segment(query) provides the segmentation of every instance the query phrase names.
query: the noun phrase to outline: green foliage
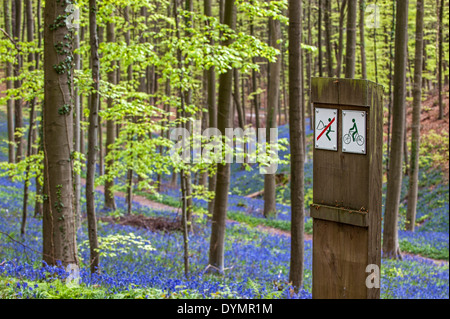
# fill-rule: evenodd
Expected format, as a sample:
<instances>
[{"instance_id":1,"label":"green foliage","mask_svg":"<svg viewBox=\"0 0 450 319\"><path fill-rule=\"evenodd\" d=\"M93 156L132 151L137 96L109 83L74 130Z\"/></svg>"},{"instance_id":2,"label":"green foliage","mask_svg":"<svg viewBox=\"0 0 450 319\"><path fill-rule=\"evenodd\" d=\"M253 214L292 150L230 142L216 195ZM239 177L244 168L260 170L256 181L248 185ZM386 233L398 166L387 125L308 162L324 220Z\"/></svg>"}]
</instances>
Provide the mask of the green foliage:
<instances>
[{"instance_id":1,"label":"green foliage","mask_svg":"<svg viewBox=\"0 0 450 319\"><path fill-rule=\"evenodd\" d=\"M138 251L134 249L130 249L132 245L139 250L148 251L155 250L148 241L143 240L142 237L138 236L131 232L126 235L116 234L98 238L99 245L98 246L100 256L106 257L115 257L118 255L130 254L130 252L134 253L138 253ZM89 241L87 240L80 244L79 248L81 252L89 248Z\"/></svg>"}]
</instances>

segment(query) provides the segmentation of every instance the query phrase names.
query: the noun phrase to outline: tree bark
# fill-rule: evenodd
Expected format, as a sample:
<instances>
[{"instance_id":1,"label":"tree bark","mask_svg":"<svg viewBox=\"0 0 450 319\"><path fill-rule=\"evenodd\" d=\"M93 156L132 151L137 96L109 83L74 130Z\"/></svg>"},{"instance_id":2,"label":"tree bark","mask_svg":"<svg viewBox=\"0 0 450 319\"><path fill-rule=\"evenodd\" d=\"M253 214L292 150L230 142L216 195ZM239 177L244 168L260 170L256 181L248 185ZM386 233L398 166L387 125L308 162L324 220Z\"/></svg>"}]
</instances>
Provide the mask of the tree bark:
<instances>
[{"instance_id":1,"label":"tree bark","mask_svg":"<svg viewBox=\"0 0 450 319\"><path fill-rule=\"evenodd\" d=\"M95 210L95 198L94 194L95 188L95 176L96 162L98 150L98 134L99 120L98 116L99 108L99 94L100 70L98 48L97 21L96 23L97 7L96 0L89 0L89 16L90 48L92 67L93 92L91 93L90 100L89 125L88 130L88 144L87 167L86 190L86 205L88 224L88 230L90 249L90 267L91 273L98 272L99 260L96 213Z\"/></svg>"},{"instance_id":2,"label":"tree bark","mask_svg":"<svg viewBox=\"0 0 450 319\"><path fill-rule=\"evenodd\" d=\"M325 0L325 9L324 18L325 22L326 40L326 49L327 65L327 69L328 77L333 77L333 70L332 49L332 44L331 40L332 36L331 13L331 0Z\"/></svg>"},{"instance_id":3,"label":"tree bark","mask_svg":"<svg viewBox=\"0 0 450 319\"><path fill-rule=\"evenodd\" d=\"M14 99L7 99L7 115L8 137L8 163L15 163L15 149L14 140L15 142L14 133ZM11 0L4 0L4 17L5 29L6 33L11 34L11 12L9 4ZM14 76L13 70L13 66L11 62L6 62L6 89L10 90L14 88L13 82L10 78Z\"/></svg>"},{"instance_id":4,"label":"tree bark","mask_svg":"<svg viewBox=\"0 0 450 319\"><path fill-rule=\"evenodd\" d=\"M223 273L224 267L224 245L226 226L227 203L228 199L230 171L230 163L218 163L216 189L214 208L211 224L212 224L209 254L209 264L218 272ZM224 134L226 128L230 128L230 114L232 103L232 89L233 71L229 70L221 74L219 78L218 113L218 130ZM235 9L234 0L225 0L224 23L234 30L236 22L235 19ZM228 46L232 43L232 39L226 39L222 45Z\"/></svg>"},{"instance_id":5,"label":"tree bark","mask_svg":"<svg viewBox=\"0 0 450 319\"><path fill-rule=\"evenodd\" d=\"M323 77L323 62L322 43L322 18L323 4L323 0L318 0L318 61L319 77Z\"/></svg>"},{"instance_id":6,"label":"tree bark","mask_svg":"<svg viewBox=\"0 0 450 319\"><path fill-rule=\"evenodd\" d=\"M390 168L387 185L387 190L385 211L383 241L383 256L390 258L401 258L401 254L398 241L398 214L401 191L402 173L403 140L404 138L406 83L406 58L407 36L408 8L408 1L397 1L396 16L395 47L394 76L393 116L392 139L392 143L390 157Z\"/></svg>"},{"instance_id":7,"label":"tree bark","mask_svg":"<svg viewBox=\"0 0 450 319\"><path fill-rule=\"evenodd\" d=\"M281 69L281 54L274 63L269 63L268 67L269 71L268 88L267 114L266 123L266 143L270 142L270 128L274 128L277 129L277 123L276 119L279 100L280 75ZM275 174L265 174L264 179L264 217L271 217L276 215L276 185ZM270 40L269 45L275 48L281 52L281 46L278 42L281 36L281 31L280 22L275 19L269 18L269 26Z\"/></svg>"},{"instance_id":8,"label":"tree bark","mask_svg":"<svg viewBox=\"0 0 450 319\"><path fill-rule=\"evenodd\" d=\"M28 211L28 195L30 168L29 163L26 167L23 197L22 218L21 233L22 237L26 231L26 223ZM28 157L32 154L33 136L34 127L35 121L35 115L36 97L34 97L30 103L29 127L27 139L27 149L26 156ZM33 32L34 26L33 19L32 0L26 0L25 3L26 7L27 29L27 41L32 44L34 36ZM29 70L31 73L34 69L33 61L34 63L34 54L30 53L28 56Z\"/></svg>"},{"instance_id":9,"label":"tree bark","mask_svg":"<svg viewBox=\"0 0 450 319\"><path fill-rule=\"evenodd\" d=\"M301 104L302 98L301 56L302 26L302 2L297 0L289 0L288 4L289 18L289 115L289 138L291 150L291 252L289 280L297 291L302 287L303 281L304 239L304 150L302 132L298 129L303 127L304 117Z\"/></svg>"},{"instance_id":10,"label":"tree bark","mask_svg":"<svg viewBox=\"0 0 450 319\"><path fill-rule=\"evenodd\" d=\"M442 83L443 73L443 18L444 2L445 1L441 0L439 7L439 22L438 31L439 29L438 38L438 88L439 92L438 94L439 108L439 112L438 119L443 119L444 113L444 107L442 91L443 91Z\"/></svg>"},{"instance_id":11,"label":"tree bark","mask_svg":"<svg viewBox=\"0 0 450 319\"><path fill-rule=\"evenodd\" d=\"M364 25L365 21L364 18L364 14L366 6L365 4L365 0L360 0L360 8L359 12L360 16L359 24L360 36L360 44L361 64L361 75L362 79L366 79L367 77L366 57L365 48L365 44Z\"/></svg>"},{"instance_id":12,"label":"tree bark","mask_svg":"<svg viewBox=\"0 0 450 319\"><path fill-rule=\"evenodd\" d=\"M77 86L74 89L74 151L80 153L82 152L81 145L82 134L81 129L81 115L82 117L81 107L82 101ZM76 220L77 229L81 227L81 174L74 172L74 212ZM76 29L74 36L74 48L75 50L79 49L80 45L80 29ZM79 53L74 53L75 70L81 70L81 57Z\"/></svg>"},{"instance_id":13,"label":"tree bark","mask_svg":"<svg viewBox=\"0 0 450 319\"><path fill-rule=\"evenodd\" d=\"M345 16L345 10L347 2L347 0L343 0L341 4L339 19L339 33L338 46L336 56L337 63L335 76L339 78L341 75L342 60L343 48L343 28Z\"/></svg>"},{"instance_id":14,"label":"tree bark","mask_svg":"<svg viewBox=\"0 0 450 319\"><path fill-rule=\"evenodd\" d=\"M347 31L346 50L346 59L345 78L355 78L355 59L356 37L356 31L357 9L357 0L348 0L347 28L346 33Z\"/></svg>"},{"instance_id":15,"label":"tree bark","mask_svg":"<svg viewBox=\"0 0 450 319\"><path fill-rule=\"evenodd\" d=\"M104 203L105 208L113 211L116 209L116 205L114 195L112 191L112 187L114 186L114 181L113 177L108 176L109 172L114 162L112 159L106 161L105 173L108 177L105 182ZM111 148L115 141L115 124L114 120L108 119L106 122L106 141L105 145L106 151L106 158L110 154ZM108 21L106 29L107 42L111 43L115 42L115 36L114 23ZM107 73L108 81L110 84L115 85L116 83L116 72L117 71L113 70ZM107 98L107 108L109 109L113 107L113 103L112 98ZM112 62L112 67L114 67L116 63Z\"/></svg>"},{"instance_id":16,"label":"tree bark","mask_svg":"<svg viewBox=\"0 0 450 319\"><path fill-rule=\"evenodd\" d=\"M15 135L16 151L16 163L23 159L24 139L22 133L18 132L24 127L23 121L22 98L17 96L14 103L14 109L15 129L15 133L19 133ZM13 19L12 23L13 37L16 42L20 41L21 39L20 35L21 31L22 11L22 0L14 0L12 8L13 8ZM14 66L14 77L16 78L14 81L14 86L16 89L21 88L22 82L19 78L23 62L21 54L17 54L17 62Z\"/></svg>"},{"instance_id":17,"label":"tree bark","mask_svg":"<svg viewBox=\"0 0 450 319\"><path fill-rule=\"evenodd\" d=\"M419 155L420 145L420 118L421 108L422 86L423 49L423 28L424 6L423 0L417 0L416 9L416 21L415 44L414 77L414 79L412 113L411 149L409 179L408 198L406 220L406 229L410 231L414 231L415 227L416 214L418 190Z\"/></svg>"},{"instance_id":18,"label":"tree bark","mask_svg":"<svg viewBox=\"0 0 450 319\"><path fill-rule=\"evenodd\" d=\"M73 170L71 158L73 148L72 81L72 32L65 26L59 26L58 17L65 14L67 4L59 4L54 1L47 1L45 8L44 25L44 92L43 125L44 175L44 192L43 233L43 260L50 265L56 265L58 259L65 266L69 264L78 264L75 221L73 211ZM67 53L57 49L59 43L68 44Z\"/></svg>"},{"instance_id":19,"label":"tree bark","mask_svg":"<svg viewBox=\"0 0 450 319\"><path fill-rule=\"evenodd\" d=\"M217 117L216 94L216 79L215 70L213 66L207 70L207 107L209 115L209 128L217 128ZM204 0L204 12L207 17L212 17L212 5L211 0ZM213 192L215 191L217 174L213 174L209 176L208 191ZM213 198L208 204L208 211L211 217L212 216L214 207L214 203L215 199ZM210 37L210 45L214 45L214 40Z\"/></svg>"}]
</instances>

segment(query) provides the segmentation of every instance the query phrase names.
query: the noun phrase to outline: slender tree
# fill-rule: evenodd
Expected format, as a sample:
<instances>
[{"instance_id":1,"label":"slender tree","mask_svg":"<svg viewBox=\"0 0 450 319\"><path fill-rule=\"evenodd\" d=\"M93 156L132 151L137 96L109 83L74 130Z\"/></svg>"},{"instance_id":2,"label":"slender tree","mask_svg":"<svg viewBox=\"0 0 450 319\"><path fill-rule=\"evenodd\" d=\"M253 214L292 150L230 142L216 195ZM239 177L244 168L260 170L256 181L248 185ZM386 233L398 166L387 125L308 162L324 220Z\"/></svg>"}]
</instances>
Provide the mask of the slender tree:
<instances>
[{"instance_id":1,"label":"slender tree","mask_svg":"<svg viewBox=\"0 0 450 319\"><path fill-rule=\"evenodd\" d=\"M439 32L438 33L438 88L439 92L438 94L439 108L439 112L438 119L443 119L444 111L443 97L442 94L443 89L442 85L443 75L443 58L442 60L443 54L443 18L444 4L444 0L441 0L439 6L439 12L438 19L439 23L438 28Z\"/></svg>"},{"instance_id":2,"label":"slender tree","mask_svg":"<svg viewBox=\"0 0 450 319\"><path fill-rule=\"evenodd\" d=\"M7 101L7 114L8 136L8 159L9 163L15 163L14 123L14 100L10 98ZM5 32L9 35L11 35L11 15L10 4L11 0L4 0L4 14ZM14 87L12 79L13 75L13 66L11 62L6 62L6 89L10 91Z\"/></svg>"},{"instance_id":3,"label":"slender tree","mask_svg":"<svg viewBox=\"0 0 450 319\"><path fill-rule=\"evenodd\" d=\"M281 54L275 62L270 62L268 67L269 71L268 88L267 114L266 121L266 141L269 142L270 138L270 128L277 128L277 121L276 119L279 100L280 84L281 60ZM268 217L276 215L276 174L265 174L264 179L264 216ZM281 29L279 20L271 18L269 18L269 27L270 39L269 44L281 52L281 46L279 42L281 35Z\"/></svg>"},{"instance_id":4,"label":"slender tree","mask_svg":"<svg viewBox=\"0 0 450 319\"><path fill-rule=\"evenodd\" d=\"M318 50L318 63L319 77L323 77L323 61L322 40L322 22L323 0L318 0Z\"/></svg>"},{"instance_id":5,"label":"slender tree","mask_svg":"<svg viewBox=\"0 0 450 319\"><path fill-rule=\"evenodd\" d=\"M395 55L394 66L394 76L392 132L392 140L390 158L390 167L387 185L387 190L385 210L383 240L383 256L390 258L401 258L401 254L398 241L398 215L401 191L402 173L403 142L404 136L405 114L406 84L406 58L408 15L408 0L403 1L398 1L396 5Z\"/></svg>"},{"instance_id":6,"label":"slender tree","mask_svg":"<svg viewBox=\"0 0 450 319\"><path fill-rule=\"evenodd\" d=\"M89 0L89 21L90 43L90 48L92 71L91 69L93 86L90 98L89 124L88 131L88 143L87 166L86 189L86 208L88 223L88 233L90 248L90 267L91 273L99 271L99 257L97 231L97 225L95 209L95 200L94 193L95 187L94 183L95 175L96 162L98 150L98 134L97 132L99 124L98 114L99 108L100 60L99 61L98 46L97 23L96 17L98 11L96 0Z\"/></svg>"},{"instance_id":7,"label":"slender tree","mask_svg":"<svg viewBox=\"0 0 450 319\"><path fill-rule=\"evenodd\" d=\"M348 0L347 28L346 33L347 33L346 46L346 56L345 60L346 64L345 69L345 78L354 78L355 74L355 59L356 37L356 32L357 10L357 0Z\"/></svg>"},{"instance_id":8,"label":"slender tree","mask_svg":"<svg viewBox=\"0 0 450 319\"><path fill-rule=\"evenodd\" d=\"M114 186L114 180L108 177L105 183L105 187L104 198L105 208L109 210L116 210L116 205L114 195L112 191L112 187ZM115 141L115 127L116 125L114 120L108 119L106 123L106 141L105 145L106 151L106 157L110 153L111 147ZM111 43L115 43L115 32L114 27L115 27L113 22L108 22L106 28L106 32L107 42ZM115 86L116 82L116 75L115 64L113 61L111 66L113 69L107 74L108 82ZM109 171L112 166L114 161L110 158L106 163L105 172L107 176ZM107 108L112 108L113 104L112 98L107 98Z\"/></svg>"},{"instance_id":9,"label":"slender tree","mask_svg":"<svg viewBox=\"0 0 450 319\"><path fill-rule=\"evenodd\" d=\"M332 49L332 34L331 15L332 11L331 10L331 0L325 0L325 9L324 16L325 24L326 44L327 70L328 77L332 77L333 75L333 70Z\"/></svg>"},{"instance_id":10,"label":"slender tree","mask_svg":"<svg viewBox=\"0 0 450 319\"><path fill-rule=\"evenodd\" d=\"M423 28L424 6L423 0L417 0L416 7L416 21L415 44L414 77L414 79L412 113L411 149L408 196L406 229L414 232L415 224L418 189L419 153L420 145L420 118L421 108L422 86L423 51Z\"/></svg>"},{"instance_id":11,"label":"slender tree","mask_svg":"<svg viewBox=\"0 0 450 319\"><path fill-rule=\"evenodd\" d=\"M301 104L302 98L301 56L302 26L302 1L298 0L288 0L289 22L288 36L289 42L289 139L291 150L291 252L289 280L298 291L302 287L303 281L304 241L304 162L305 158L304 153L304 141L301 130L298 128L303 128L304 117Z\"/></svg>"},{"instance_id":12,"label":"slender tree","mask_svg":"<svg viewBox=\"0 0 450 319\"><path fill-rule=\"evenodd\" d=\"M336 54L336 58L337 62L335 76L340 78L341 74L342 63L343 45L343 35L344 27L345 13L345 9L347 4L347 0L342 0L339 17L339 30L338 45Z\"/></svg>"},{"instance_id":13,"label":"slender tree","mask_svg":"<svg viewBox=\"0 0 450 319\"><path fill-rule=\"evenodd\" d=\"M36 111L35 113L37 100L35 96L29 103L30 107L30 113L29 117L30 119L29 128L27 138L27 149L26 156L29 157L32 153L33 138L33 134L35 123ZM21 232L22 237L25 233L26 223L28 211L28 191L30 175L30 167L29 163L26 167L23 197L22 219ZM34 40L34 23L32 5L32 0L26 0L25 3L26 8L27 32L27 41L31 44ZM33 72L35 68L34 62L35 56L32 52L28 55L29 71Z\"/></svg>"},{"instance_id":14,"label":"slender tree","mask_svg":"<svg viewBox=\"0 0 450 319\"><path fill-rule=\"evenodd\" d=\"M209 263L212 269L222 273L224 269L224 243L225 237L227 206L229 188L230 170L230 163L217 163L217 177L215 195L214 208L211 222L212 226L211 233L209 253ZM232 103L232 87L233 71L229 70L221 74L219 78L218 111L218 119L217 123L219 131L224 134L226 128L230 128L230 114ZM235 14L236 16L234 0L225 0L224 9L224 23L234 30L236 23ZM232 42L232 38L227 38L222 45L229 46Z\"/></svg>"},{"instance_id":15,"label":"slender tree","mask_svg":"<svg viewBox=\"0 0 450 319\"><path fill-rule=\"evenodd\" d=\"M215 69L212 65L207 71L207 102L208 116L209 128L217 128L217 117L216 94L216 80ZM204 0L204 12L207 17L212 17L212 5L211 0ZM215 191L216 183L216 174L210 174L209 177L208 187L208 191L213 192ZM208 204L208 213L212 216L214 205L214 197ZM214 38L209 38L210 45L214 45Z\"/></svg>"},{"instance_id":16,"label":"slender tree","mask_svg":"<svg viewBox=\"0 0 450 319\"><path fill-rule=\"evenodd\" d=\"M69 264L78 264L75 219L73 212L73 186L72 182L73 172L71 157L73 149L73 120L72 111L73 107L72 98L73 91L72 82L73 75L72 39L72 33L63 21L66 15L67 4L54 1L47 1L45 6L44 25L44 95L43 118L44 183L43 242L43 259L47 264L56 265L58 260L65 266Z\"/></svg>"},{"instance_id":17,"label":"slender tree","mask_svg":"<svg viewBox=\"0 0 450 319\"><path fill-rule=\"evenodd\" d=\"M81 97L78 91L78 87L74 87L74 151L80 153L82 152L81 143L82 138L81 125L81 118L82 114L81 109L82 102ZM81 225L81 176L80 172L74 172L74 211L77 221L77 227L78 229ZM74 64L75 70L80 70L82 65L81 64L81 56L78 50L80 46L80 29L76 28L74 35L74 48L76 52L74 54Z\"/></svg>"},{"instance_id":18,"label":"slender tree","mask_svg":"<svg viewBox=\"0 0 450 319\"><path fill-rule=\"evenodd\" d=\"M364 27L365 23L364 18L364 14L366 6L365 4L365 0L360 0L359 9L359 25L360 37L360 41L359 46L360 44L361 64L361 78L366 80L367 76L366 58L365 45L365 36Z\"/></svg>"},{"instance_id":19,"label":"slender tree","mask_svg":"<svg viewBox=\"0 0 450 319\"><path fill-rule=\"evenodd\" d=\"M20 131L23 127L23 121L22 98L17 96L15 99L14 111L15 127L15 142L17 146L16 151L16 161L18 162L23 159L24 141L23 135ZM17 42L22 39L21 34L22 14L22 0L14 0L12 8L13 8L13 12L12 27L14 40ZM19 89L22 84L22 80L20 79L20 75L23 62L23 57L19 52L16 57L16 62L14 65L14 88Z\"/></svg>"}]
</instances>

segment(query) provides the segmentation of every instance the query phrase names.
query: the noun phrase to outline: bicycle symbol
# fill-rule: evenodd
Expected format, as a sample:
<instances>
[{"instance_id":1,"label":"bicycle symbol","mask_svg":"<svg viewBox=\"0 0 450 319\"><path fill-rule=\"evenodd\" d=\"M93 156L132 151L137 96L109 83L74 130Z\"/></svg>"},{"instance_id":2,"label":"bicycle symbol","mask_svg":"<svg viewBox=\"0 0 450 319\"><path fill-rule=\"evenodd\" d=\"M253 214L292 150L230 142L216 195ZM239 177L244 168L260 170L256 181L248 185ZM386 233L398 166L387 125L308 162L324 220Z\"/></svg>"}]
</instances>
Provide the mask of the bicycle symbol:
<instances>
[{"instance_id":1,"label":"bicycle symbol","mask_svg":"<svg viewBox=\"0 0 450 319\"><path fill-rule=\"evenodd\" d=\"M354 137L355 139L354 141L360 146L362 146L364 143L364 137L360 135L356 132ZM343 141L345 144L349 144L351 142L352 138L353 137L349 134L352 132L348 131L350 132L346 134L343 137Z\"/></svg>"}]
</instances>

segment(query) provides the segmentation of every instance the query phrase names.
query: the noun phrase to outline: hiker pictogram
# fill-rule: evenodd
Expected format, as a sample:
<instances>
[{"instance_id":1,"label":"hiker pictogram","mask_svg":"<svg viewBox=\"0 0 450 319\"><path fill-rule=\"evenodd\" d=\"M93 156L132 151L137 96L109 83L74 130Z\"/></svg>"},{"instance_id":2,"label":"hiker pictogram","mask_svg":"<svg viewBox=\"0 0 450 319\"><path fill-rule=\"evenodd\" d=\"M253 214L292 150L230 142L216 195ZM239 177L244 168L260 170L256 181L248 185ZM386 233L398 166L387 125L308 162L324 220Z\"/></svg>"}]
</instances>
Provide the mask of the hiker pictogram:
<instances>
[{"instance_id":1,"label":"hiker pictogram","mask_svg":"<svg viewBox=\"0 0 450 319\"><path fill-rule=\"evenodd\" d=\"M321 149L337 151L337 123L338 119L337 114L337 109L319 108L315 108L315 147Z\"/></svg>"},{"instance_id":2,"label":"hiker pictogram","mask_svg":"<svg viewBox=\"0 0 450 319\"><path fill-rule=\"evenodd\" d=\"M329 118L328 117L328 122L329 122L326 127L322 120L320 120L319 124L317 129L320 130L319 126L323 127L323 129L319 136L318 135L317 140L319 140L326 131L325 137L326 136L330 142L331 140L331 139L329 135L332 132L336 132L333 130L331 130L331 126L335 120L335 116L333 119Z\"/></svg>"}]
</instances>

